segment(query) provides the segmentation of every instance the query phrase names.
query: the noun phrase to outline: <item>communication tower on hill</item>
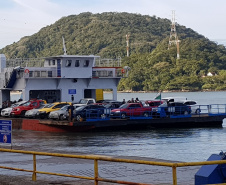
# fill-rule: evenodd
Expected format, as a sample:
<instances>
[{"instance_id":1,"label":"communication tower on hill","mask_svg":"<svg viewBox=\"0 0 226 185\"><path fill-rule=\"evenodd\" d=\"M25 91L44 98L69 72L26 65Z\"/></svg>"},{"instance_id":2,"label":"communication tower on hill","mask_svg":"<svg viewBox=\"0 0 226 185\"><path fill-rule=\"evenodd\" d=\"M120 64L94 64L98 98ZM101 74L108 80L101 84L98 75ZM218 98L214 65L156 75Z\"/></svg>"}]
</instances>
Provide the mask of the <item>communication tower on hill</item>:
<instances>
[{"instance_id":1,"label":"communication tower on hill","mask_svg":"<svg viewBox=\"0 0 226 185\"><path fill-rule=\"evenodd\" d=\"M127 48L127 57L129 57L129 39L130 35L128 34L126 34L126 38Z\"/></svg>"},{"instance_id":2,"label":"communication tower on hill","mask_svg":"<svg viewBox=\"0 0 226 185\"><path fill-rule=\"evenodd\" d=\"M176 26L175 15L175 10L172 10L172 14L171 25L171 29L169 41L168 48L169 49L172 44L175 44L177 48L177 59L181 58L180 57L179 50L179 44L180 40L178 38L176 30Z\"/></svg>"}]
</instances>

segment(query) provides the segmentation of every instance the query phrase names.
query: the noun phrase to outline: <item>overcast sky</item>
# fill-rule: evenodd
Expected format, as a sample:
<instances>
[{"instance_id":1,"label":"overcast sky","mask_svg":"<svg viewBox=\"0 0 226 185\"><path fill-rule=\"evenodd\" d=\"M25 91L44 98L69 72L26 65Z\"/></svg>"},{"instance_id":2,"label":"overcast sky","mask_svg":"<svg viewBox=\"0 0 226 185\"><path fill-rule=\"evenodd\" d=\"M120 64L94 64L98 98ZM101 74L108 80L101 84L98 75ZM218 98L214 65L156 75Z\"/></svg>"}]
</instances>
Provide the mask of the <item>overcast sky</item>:
<instances>
[{"instance_id":1,"label":"overcast sky","mask_svg":"<svg viewBox=\"0 0 226 185\"><path fill-rule=\"evenodd\" d=\"M41 28L54 23L62 17L65 16L77 14L84 12L100 13L105 12L120 12L139 13L143 15L148 15L152 16L155 15L158 17L171 19L172 10L175 10L176 14L176 22L187 27L192 29L210 39L211 40L222 39L226 42L226 0L0 0L0 49L19 40L21 38L25 36L29 36L39 31Z\"/></svg>"}]
</instances>

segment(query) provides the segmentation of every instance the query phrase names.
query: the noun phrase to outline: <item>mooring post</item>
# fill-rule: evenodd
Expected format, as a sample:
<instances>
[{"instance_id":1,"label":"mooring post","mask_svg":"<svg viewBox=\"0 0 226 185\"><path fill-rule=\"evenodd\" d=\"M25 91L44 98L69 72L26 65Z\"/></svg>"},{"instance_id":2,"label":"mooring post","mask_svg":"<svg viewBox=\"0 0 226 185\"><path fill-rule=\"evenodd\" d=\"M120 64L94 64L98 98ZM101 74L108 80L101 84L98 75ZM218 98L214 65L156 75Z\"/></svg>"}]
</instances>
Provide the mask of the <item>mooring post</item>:
<instances>
[{"instance_id":1,"label":"mooring post","mask_svg":"<svg viewBox=\"0 0 226 185\"><path fill-rule=\"evenodd\" d=\"M32 180L35 181L36 181L36 156L37 155L33 154L33 169Z\"/></svg>"},{"instance_id":2,"label":"mooring post","mask_svg":"<svg viewBox=\"0 0 226 185\"><path fill-rule=\"evenodd\" d=\"M95 185L98 185L98 160L96 159L94 159L94 180L95 178L94 182L95 180Z\"/></svg>"},{"instance_id":3,"label":"mooring post","mask_svg":"<svg viewBox=\"0 0 226 185\"><path fill-rule=\"evenodd\" d=\"M173 181L173 185L177 185L177 178L176 169L176 165L173 165L172 168Z\"/></svg>"}]
</instances>

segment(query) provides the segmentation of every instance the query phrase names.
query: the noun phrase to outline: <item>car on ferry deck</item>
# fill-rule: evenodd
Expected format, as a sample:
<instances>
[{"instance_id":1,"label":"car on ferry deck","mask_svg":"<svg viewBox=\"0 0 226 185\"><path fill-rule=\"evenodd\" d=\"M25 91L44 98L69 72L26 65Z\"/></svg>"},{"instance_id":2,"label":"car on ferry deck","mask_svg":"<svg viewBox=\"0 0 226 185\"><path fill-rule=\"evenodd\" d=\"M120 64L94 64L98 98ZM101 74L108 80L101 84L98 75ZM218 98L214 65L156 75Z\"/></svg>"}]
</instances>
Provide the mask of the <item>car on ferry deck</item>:
<instances>
[{"instance_id":1,"label":"car on ferry deck","mask_svg":"<svg viewBox=\"0 0 226 185\"><path fill-rule=\"evenodd\" d=\"M105 110L104 106L99 105L95 105L91 104L92 105L81 106L75 109L73 113L75 115L73 115L77 121L80 121L85 120L89 118L101 119L105 119L106 117L105 113L104 115L104 110Z\"/></svg>"},{"instance_id":2,"label":"car on ferry deck","mask_svg":"<svg viewBox=\"0 0 226 185\"><path fill-rule=\"evenodd\" d=\"M49 117L49 119L59 120L63 120L66 119L66 115L68 114L68 107L71 105L67 105L63 106L61 109L54 111L50 112Z\"/></svg>"},{"instance_id":3,"label":"car on ferry deck","mask_svg":"<svg viewBox=\"0 0 226 185\"><path fill-rule=\"evenodd\" d=\"M19 101L21 102L17 102L11 105L10 107L2 109L1 112L1 116L6 117L10 117L11 116L11 112L14 107L20 106L27 102L28 101Z\"/></svg>"},{"instance_id":4,"label":"car on ferry deck","mask_svg":"<svg viewBox=\"0 0 226 185\"><path fill-rule=\"evenodd\" d=\"M96 104L103 105L101 104L106 104L115 100L107 99L103 99L105 100L98 100L97 99Z\"/></svg>"},{"instance_id":5,"label":"car on ferry deck","mask_svg":"<svg viewBox=\"0 0 226 185\"><path fill-rule=\"evenodd\" d=\"M73 104L77 106L77 107L85 105L88 105L96 103L95 99L93 98L82 98L84 99L79 99L81 100L77 103L75 103Z\"/></svg>"},{"instance_id":6,"label":"car on ferry deck","mask_svg":"<svg viewBox=\"0 0 226 185\"><path fill-rule=\"evenodd\" d=\"M105 109L104 108L104 112L106 116L110 116L111 110L119 108L123 103L119 101L112 101L109 103L107 103L103 105Z\"/></svg>"},{"instance_id":7,"label":"car on ferry deck","mask_svg":"<svg viewBox=\"0 0 226 185\"><path fill-rule=\"evenodd\" d=\"M42 119L50 117L49 116L50 112L58 110L64 106L66 105L70 105L72 103L70 102L55 102L49 105L45 108L39 109L37 113L37 116Z\"/></svg>"},{"instance_id":8,"label":"car on ferry deck","mask_svg":"<svg viewBox=\"0 0 226 185\"><path fill-rule=\"evenodd\" d=\"M140 104L141 102L143 106L157 107L165 102L164 100L140 100Z\"/></svg>"},{"instance_id":9,"label":"car on ferry deck","mask_svg":"<svg viewBox=\"0 0 226 185\"><path fill-rule=\"evenodd\" d=\"M115 118L120 118L124 119L129 117L138 116L142 116L147 117L151 116L152 107L148 106L143 106L143 104L141 103L126 103L117 108L118 109L113 109L110 114L110 117Z\"/></svg>"},{"instance_id":10,"label":"car on ferry deck","mask_svg":"<svg viewBox=\"0 0 226 185\"><path fill-rule=\"evenodd\" d=\"M44 104L40 105L40 107L36 108L26 111L25 116L27 118L37 118L37 113L39 109L45 108L50 104Z\"/></svg>"},{"instance_id":11,"label":"car on ferry deck","mask_svg":"<svg viewBox=\"0 0 226 185\"><path fill-rule=\"evenodd\" d=\"M191 113L194 114L200 114L201 112L200 104L199 106L196 101L192 100L185 100L181 102L185 104L185 105L189 105L191 108Z\"/></svg>"},{"instance_id":12,"label":"car on ferry deck","mask_svg":"<svg viewBox=\"0 0 226 185\"><path fill-rule=\"evenodd\" d=\"M27 102L19 106L15 107L14 106L11 112L11 116L15 117L18 116L23 117L25 115L26 111L36 108L43 104L44 104L48 103L44 100L40 99L32 99Z\"/></svg>"},{"instance_id":13,"label":"car on ferry deck","mask_svg":"<svg viewBox=\"0 0 226 185\"><path fill-rule=\"evenodd\" d=\"M186 115L191 114L191 107L181 102L164 102L164 103L157 107L152 109L153 113L153 116L159 117L162 112L164 112L164 114L169 115Z\"/></svg>"},{"instance_id":14,"label":"car on ferry deck","mask_svg":"<svg viewBox=\"0 0 226 185\"><path fill-rule=\"evenodd\" d=\"M165 97L160 99L163 101L170 102L181 102L187 100L187 98L185 97Z\"/></svg>"}]
</instances>

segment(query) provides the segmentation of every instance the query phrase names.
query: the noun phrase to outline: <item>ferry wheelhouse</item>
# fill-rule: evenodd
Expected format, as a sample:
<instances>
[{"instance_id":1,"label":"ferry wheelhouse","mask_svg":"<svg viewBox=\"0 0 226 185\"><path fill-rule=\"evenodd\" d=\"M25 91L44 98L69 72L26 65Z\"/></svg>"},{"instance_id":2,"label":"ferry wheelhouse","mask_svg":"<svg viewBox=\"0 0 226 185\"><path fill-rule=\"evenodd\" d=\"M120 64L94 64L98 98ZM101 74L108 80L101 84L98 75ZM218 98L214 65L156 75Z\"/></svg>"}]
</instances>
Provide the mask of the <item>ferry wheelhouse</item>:
<instances>
[{"instance_id":1,"label":"ferry wheelhouse","mask_svg":"<svg viewBox=\"0 0 226 185\"><path fill-rule=\"evenodd\" d=\"M83 98L88 98L103 99L103 89L111 89L113 95L112 99L117 100L117 87L120 79L128 74L128 67L121 68L121 60L102 59L98 56L90 55L67 55L67 54L39 59L9 59L7 60L4 54L0 54L0 69L1 67L0 75L1 79L0 84L0 103L7 100L10 100L10 91L18 91L22 92L22 99L27 100L35 98L45 99L48 103L61 101L70 102L73 98L75 103L76 102Z\"/></svg>"}]
</instances>

